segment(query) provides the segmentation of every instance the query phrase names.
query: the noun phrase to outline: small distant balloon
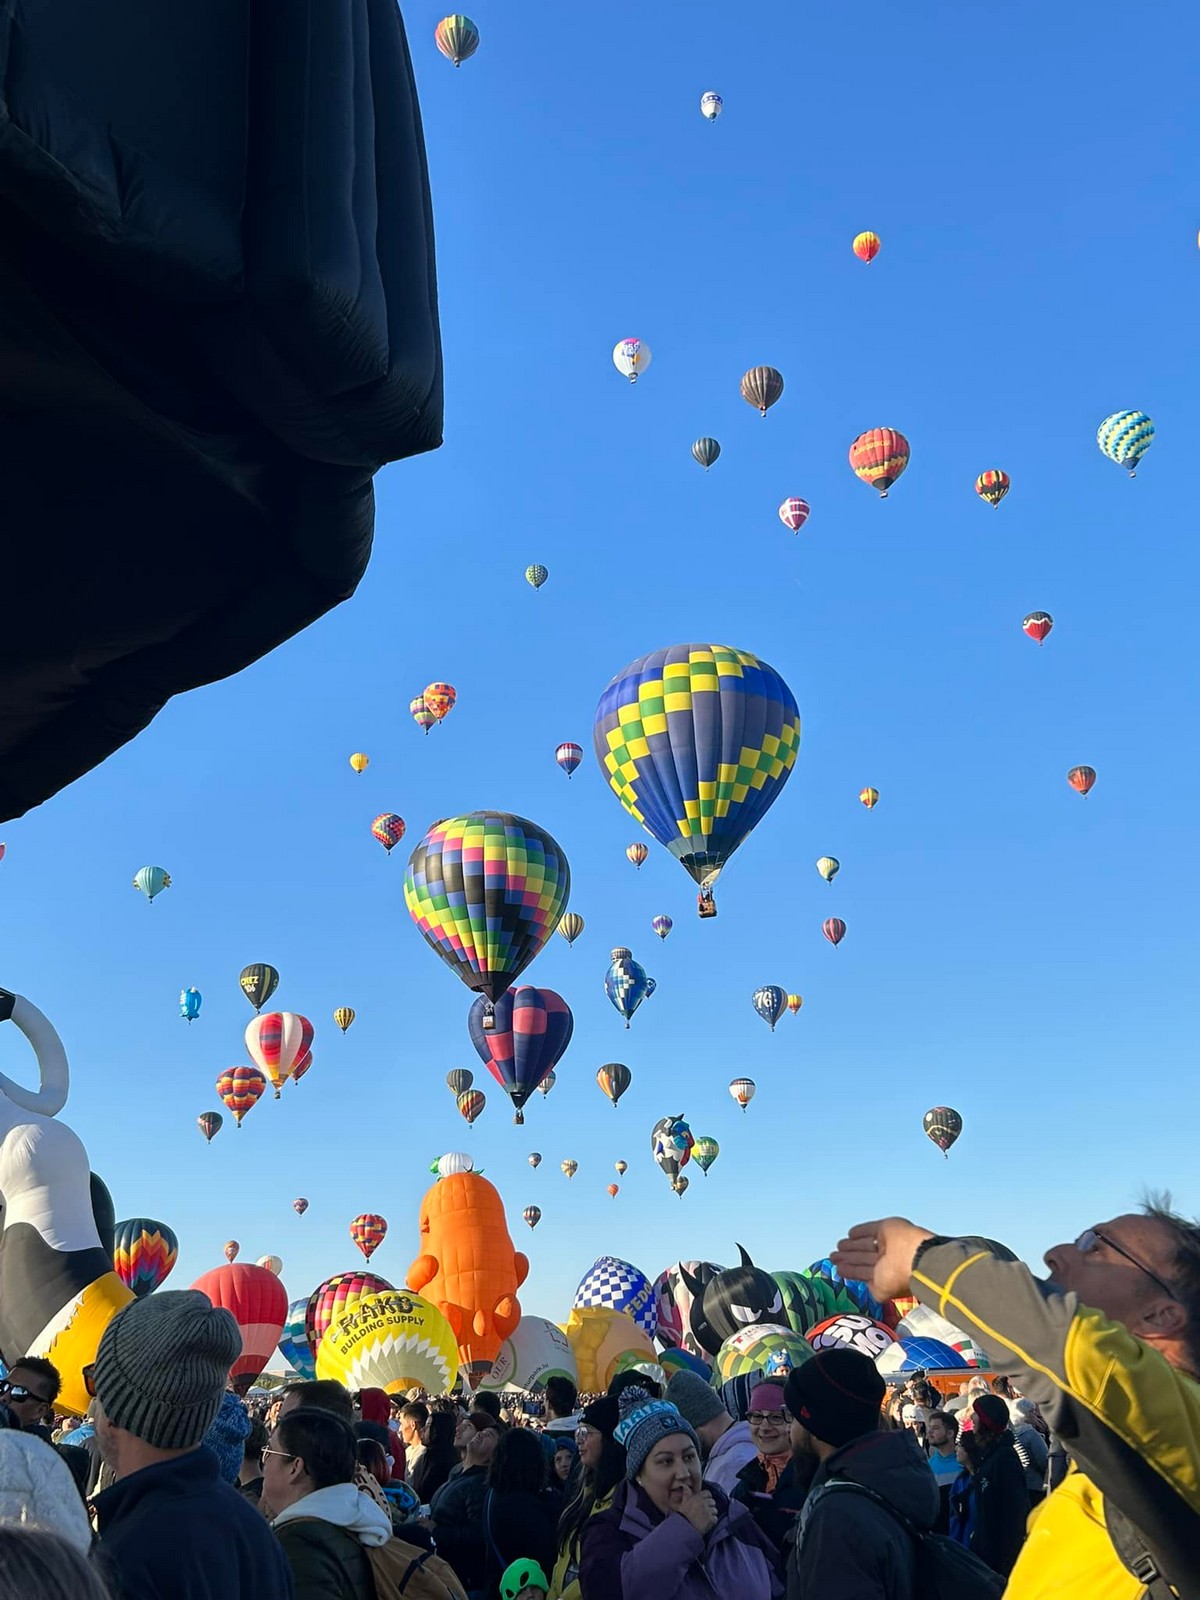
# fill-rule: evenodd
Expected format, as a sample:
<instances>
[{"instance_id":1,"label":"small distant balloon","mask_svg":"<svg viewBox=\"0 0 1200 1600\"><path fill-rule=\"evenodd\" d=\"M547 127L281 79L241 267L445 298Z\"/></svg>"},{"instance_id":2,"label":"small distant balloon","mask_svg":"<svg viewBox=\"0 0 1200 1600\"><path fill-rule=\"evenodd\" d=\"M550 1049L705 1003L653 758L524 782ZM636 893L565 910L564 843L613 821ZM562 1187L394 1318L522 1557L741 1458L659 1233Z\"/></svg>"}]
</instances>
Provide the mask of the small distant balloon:
<instances>
[{"instance_id":1,"label":"small distant balloon","mask_svg":"<svg viewBox=\"0 0 1200 1600\"><path fill-rule=\"evenodd\" d=\"M372 1213L362 1213L351 1222L349 1229L352 1240L368 1261L387 1235L388 1224L381 1215Z\"/></svg>"},{"instance_id":2,"label":"small distant balloon","mask_svg":"<svg viewBox=\"0 0 1200 1600\"><path fill-rule=\"evenodd\" d=\"M717 440L709 436L703 436L695 440L691 448L692 457L707 471L714 464L721 454L721 446Z\"/></svg>"},{"instance_id":3,"label":"small distant balloon","mask_svg":"<svg viewBox=\"0 0 1200 1600\"><path fill-rule=\"evenodd\" d=\"M626 854L627 858L638 870L648 856L648 848L643 842L635 842L627 847Z\"/></svg>"},{"instance_id":4,"label":"small distant balloon","mask_svg":"<svg viewBox=\"0 0 1200 1600\"><path fill-rule=\"evenodd\" d=\"M822 928L825 938L836 947L845 936L847 930L845 922L839 918L829 918L824 921Z\"/></svg>"},{"instance_id":5,"label":"small distant balloon","mask_svg":"<svg viewBox=\"0 0 1200 1600\"><path fill-rule=\"evenodd\" d=\"M628 1066L621 1063L610 1063L599 1067L596 1076L596 1081L601 1090L610 1100L615 1107L632 1082L632 1075Z\"/></svg>"},{"instance_id":6,"label":"small distant balloon","mask_svg":"<svg viewBox=\"0 0 1200 1600\"><path fill-rule=\"evenodd\" d=\"M927 1137L946 1155L961 1133L963 1128L962 1116L954 1109L942 1105L931 1109L924 1114L923 1127Z\"/></svg>"},{"instance_id":7,"label":"small distant balloon","mask_svg":"<svg viewBox=\"0 0 1200 1600\"><path fill-rule=\"evenodd\" d=\"M456 1101L457 1108L468 1124L473 1124L478 1118L486 1106L486 1097L482 1091L471 1089L459 1094Z\"/></svg>"},{"instance_id":8,"label":"small distant balloon","mask_svg":"<svg viewBox=\"0 0 1200 1600\"><path fill-rule=\"evenodd\" d=\"M1071 768L1067 775L1067 780L1071 787L1084 796L1088 794L1096 782L1097 774L1094 768L1084 765Z\"/></svg>"},{"instance_id":9,"label":"small distant balloon","mask_svg":"<svg viewBox=\"0 0 1200 1600\"><path fill-rule=\"evenodd\" d=\"M786 1007L786 992L778 985L765 985L753 992L752 1004L756 1013L769 1024L772 1032Z\"/></svg>"},{"instance_id":10,"label":"small distant balloon","mask_svg":"<svg viewBox=\"0 0 1200 1600\"><path fill-rule=\"evenodd\" d=\"M566 1159L561 1164L561 1169L568 1179L572 1178L578 1170L578 1162L572 1159Z\"/></svg>"},{"instance_id":11,"label":"small distant balloon","mask_svg":"<svg viewBox=\"0 0 1200 1600\"><path fill-rule=\"evenodd\" d=\"M780 520L793 532L798 532L810 515L811 508L806 501L798 497L789 497L783 501L779 509Z\"/></svg>"},{"instance_id":12,"label":"small distant balloon","mask_svg":"<svg viewBox=\"0 0 1200 1600\"><path fill-rule=\"evenodd\" d=\"M784 379L778 370L770 366L758 366L750 369L744 374L740 384L742 397L765 417L768 409L778 401L784 391Z\"/></svg>"},{"instance_id":13,"label":"small distant balloon","mask_svg":"<svg viewBox=\"0 0 1200 1600\"><path fill-rule=\"evenodd\" d=\"M472 1070L466 1069L454 1069L447 1073L445 1081L448 1088L455 1098L469 1090L473 1085L474 1079Z\"/></svg>"},{"instance_id":14,"label":"small distant balloon","mask_svg":"<svg viewBox=\"0 0 1200 1600\"><path fill-rule=\"evenodd\" d=\"M854 254L862 261L869 264L879 252L881 243L878 235L871 231L859 232L853 240L852 247Z\"/></svg>"},{"instance_id":15,"label":"small distant balloon","mask_svg":"<svg viewBox=\"0 0 1200 1600\"><path fill-rule=\"evenodd\" d=\"M244 1116L259 1100L266 1089L267 1081L266 1075L255 1067L243 1065L228 1069L218 1078L216 1086L217 1094L228 1110L232 1112L239 1129Z\"/></svg>"},{"instance_id":16,"label":"small distant balloon","mask_svg":"<svg viewBox=\"0 0 1200 1600\"><path fill-rule=\"evenodd\" d=\"M231 1264L235 1261L240 1251L240 1245L238 1241L234 1240L228 1240L223 1248L223 1253L227 1262Z\"/></svg>"},{"instance_id":17,"label":"small distant balloon","mask_svg":"<svg viewBox=\"0 0 1200 1600\"><path fill-rule=\"evenodd\" d=\"M531 1229L535 1228L541 1219L542 1213L541 1209L535 1205L530 1205L525 1208L522 1214L525 1222Z\"/></svg>"},{"instance_id":18,"label":"small distant balloon","mask_svg":"<svg viewBox=\"0 0 1200 1600\"><path fill-rule=\"evenodd\" d=\"M906 438L897 430L885 427L869 429L855 439L850 448L849 458L852 468L859 479L877 490L882 498L886 498L890 488L905 470L910 460L910 447Z\"/></svg>"},{"instance_id":19,"label":"small distant balloon","mask_svg":"<svg viewBox=\"0 0 1200 1600\"><path fill-rule=\"evenodd\" d=\"M975 492L995 509L1010 490L1011 481L1007 473L1000 469L990 469L980 474L975 483Z\"/></svg>"},{"instance_id":20,"label":"small distant balloon","mask_svg":"<svg viewBox=\"0 0 1200 1600\"><path fill-rule=\"evenodd\" d=\"M152 902L159 893L171 886L171 877L165 869L157 866L143 866L135 875L132 881L134 887L145 895L148 901Z\"/></svg>"},{"instance_id":21,"label":"small distant balloon","mask_svg":"<svg viewBox=\"0 0 1200 1600\"><path fill-rule=\"evenodd\" d=\"M1022 622L1023 631L1040 646L1049 635L1053 627L1053 618L1049 613L1042 611L1036 611L1027 615Z\"/></svg>"},{"instance_id":22,"label":"small distant balloon","mask_svg":"<svg viewBox=\"0 0 1200 1600\"><path fill-rule=\"evenodd\" d=\"M831 882L840 869L840 862L835 858L823 856L816 861L816 869L820 875L827 883Z\"/></svg>"},{"instance_id":23,"label":"small distant balloon","mask_svg":"<svg viewBox=\"0 0 1200 1600\"><path fill-rule=\"evenodd\" d=\"M530 1166L535 1170L541 1164L542 1156L540 1152L535 1151L530 1153L527 1159Z\"/></svg>"},{"instance_id":24,"label":"small distant balloon","mask_svg":"<svg viewBox=\"0 0 1200 1600\"><path fill-rule=\"evenodd\" d=\"M880 797L878 790L872 787L865 787L860 791L859 798L862 804L869 810L874 809L878 802Z\"/></svg>"},{"instance_id":25,"label":"small distant balloon","mask_svg":"<svg viewBox=\"0 0 1200 1600\"><path fill-rule=\"evenodd\" d=\"M427 685L422 697L428 709L438 723L442 722L456 704L457 694L456 689L448 683L437 682Z\"/></svg>"},{"instance_id":26,"label":"small distant balloon","mask_svg":"<svg viewBox=\"0 0 1200 1600\"><path fill-rule=\"evenodd\" d=\"M610 1197L616 1197L619 1192L619 1186L614 1183L607 1185L607 1192Z\"/></svg>"},{"instance_id":27,"label":"small distant balloon","mask_svg":"<svg viewBox=\"0 0 1200 1600\"><path fill-rule=\"evenodd\" d=\"M558 745L555 755L556 762L565 773L569 780L583 759L583 748L577 743L567 741Z\"/></svg>"},{"instance_id":28,"label":"small distant balloon","mask_svg":"<svg viewBox=\"0 0 1200 1600\"><path fill-rule=\"evenodd\" d=\"M457 67L476 52L480 41L479 30L472 20L463 14L451 14L441 20L435 29L435 42L439 51Z\"/></svg>"},{"instance_id":29,"label":"small distant balloon","mask_svg":"<svg viewBox=\"0 0 1200 1600\"><path fill-rule=\"evenodd\" d=\"M673 920L669 915L661 914L652 918L651 923L652 930L661 940L665 940L672 930L673 926Z\"/></svg>"},{"instance_id":30,"label":"small distant balloon","mask_svg":"<svg viewBox=\"0 0 1200 1600\"><path fill-rule=\"evenodd\" d=\"M619 1176L624 1176L628 1168L628 1164L623 1160L619 1160L613 1164Z\"/></svg>"},{"instance_id":31,"label":"small distant balloon","mask_svg":"<svg viewBox=\"0 0 1200 1600\"><path fill-rule=\"evenodd\" d=\"M549 1095L556 1082L556 1074L552 1071L542 1079L538 1086L538 1090L544 1098Z\"/></svg>"},{"instance_id":32,"label":"small distant balloon","mask_svg":"<svg viewBox=\"0 0 1200 1600\"><path fill-rule=\"evenodd\" d=\"M282 1258L273 1254L266 1254L259 1258L256 1264L278 1277L282 1274L283 1266Z\"/></svg>"},{"instance_id":33,"label":"small distant balloon","mask_svg":"<svg viewBox=\"0 0 1200 1600\"><path fill-rule=\"evenodd\" d=\"M349 763L352 769L356 774L360 774L366 769L369 764L369 756L362 752L354 752L349 759Z\"/></svg>"},{"instance_id":34,"label":"small distant balloon","mask_svg":"<svg viewBox=\"0 0 1200 1600\"><path fill-rule=\"evenodd\" d=\"M567 912L560 918L557 930L570 947L584 930L585 924L583 917L577 913Z\"/></svg>"},{"instance_id":35,"label":"small distant balloon","mask_svg":"<svg viewBox=\"0 0 1200 1600\"><path fill-rule=\"evenodd\" d=\"M403 839L406 829L406 825L403 819L395 813L383 813L375 818L371 828L372 836L382 844L389 855L396 844Z\"/></svg>"},{"instance_id":36,"label":"small distant balloon","mask_svg":"<svg viewBox=\"0 0 1200 1600\"><path fill-rule=\"evenodd\" d=\"M536 592L547 580L549 575L548 570L543 564L530 564L525 571L525 578L528 584L533 587Z\"/></svg>"},{"instance_id":37,"label":"small distant balloon","mask_svg":"<svg viewBox=\"0 0 1200 1600\"><path fill-rule=\"evenodd\" d=\"M201 992L193 986L182 990L180 994L180 1015L191 1023L199 1016L202 1000Z\"/></svg>"},{"instance_id":38,"label":"small distant balloon","mask_svg":"<svg viewBox=\"0 0 1200 1600\"><path fill-rule=\"evenodd\" d=\"M636 338L627 338L618 341L613 350L613 361L619 373L628 378L631 384L636 383L638 377L647 370L652 360L652 354L648 345Z\"/></svg>"},{"instance_id":39,"label":"small distant balloon","mask_svg":"<svg viewBox=\"0 0 1200 1600\"><path fill-rule=\"evenodd\" d=\"M353 1023L356 1016L355 1009L348 1007L339 1007L334 1010L333 1019L338 1027L344 1034Z\"/></svg>"},{"instance_id":40,"label":"small distant balloon","mask_svg":"<svg viewBox=\"0 0 1200 1600\"><path fill-rule=\"evenodd\" d=\"M427 734L436 721L435 717L428 707L423 694L415 697L410 701L410 713L417 724Z\"/></svg>"},{"instance_id":41,"label":"small distant balloon","mask_svg":"<svg viewBox=\"0 0 1200 1600\"><path fill-rule=\"evenodd\" d=\"M293 1200L292 1205L293 1210L299 1215L303 1215L309 1207L309 1202L307 1198L303 1197L299 1197Z\"/></svg>"},{"instance_id":42,"label":"small distant balloon","mask_svg":"<svg viewBox=\"0 0 1200 1600\"><path fill-rule=\"evenodd\" d=\"M729 1086L729 1092L744 1112L756 1092L756 1085L752 1079L741 1077L733 1080Z\"/></svg>"},{"instance_id":43,"label":"small distant balloon","mask_svg":"<svg viewBox=\"0 0 1200 1600\"><path fill-rule=\"evenodd\" d=\"M696 1138L692 1150L692 1158L700 1167L705 1176L710 1168L719 1156L720 1148L716 1140L708 1136L701 1136Z\"/></svg>"},{"instance_id":44,"label":"small distant balloon","mask_svg":"<svg viewBox=\"0 0 1200 1600\"><path fill-rule=\"evenodd\" d=\"M802 997L798 994L790 993L787 997L787 1007L790 1013L794 1015L798 1013L802 1007L803 1003Z\"/></svg>"},{"instance_id":45,"label":"small distant balloon","mask_svg":"<svg viewBox=\"0 0 1200 1600\"><path fill-rule=\"evenodd\" d=\"M264 963L253 963L243 968L239 978L240 986L247 999L258 1013L262 1007L271 997L279 985L279 973L274 967Z\"/></svg>"},{"instance_id":46,"label":"small distant balloon","mask_svg":"<svg viewBox=\"0 0 1200 1600\"><path fill-rule=\"evenodd\" d=\"M1154 423L1143 411L1126 410L1112 414L1103 421L1097 431L1097 441L1102 452L1116 463L1127 467L1130 478L1135 477L1138 464L1152 443L1155 435Z\"/></svg>"},{"instance_id":47,"label":"small distant balloon","mask_svg":"<svg viewBox=\"0 0 1200 1600\"><path fill-rule=\"evenodd\" d=\"M197 1117L197 1125L209 1144L223 1125L223 1118L220 1113L213 1111L208 1111Z\"/></svg>"},{"instance_id":48,"label":"small distant balloon","mask_svg":"<svg viewBox=\"0 0 1200 1600\"><path fill-rule=\"evenodd\" d=\"M715 122L723 110L723 99L721 95L712 91L708 91L702 94L700 101L700 111L702 115L710 124Z\"/></svg>"}]
</instances>

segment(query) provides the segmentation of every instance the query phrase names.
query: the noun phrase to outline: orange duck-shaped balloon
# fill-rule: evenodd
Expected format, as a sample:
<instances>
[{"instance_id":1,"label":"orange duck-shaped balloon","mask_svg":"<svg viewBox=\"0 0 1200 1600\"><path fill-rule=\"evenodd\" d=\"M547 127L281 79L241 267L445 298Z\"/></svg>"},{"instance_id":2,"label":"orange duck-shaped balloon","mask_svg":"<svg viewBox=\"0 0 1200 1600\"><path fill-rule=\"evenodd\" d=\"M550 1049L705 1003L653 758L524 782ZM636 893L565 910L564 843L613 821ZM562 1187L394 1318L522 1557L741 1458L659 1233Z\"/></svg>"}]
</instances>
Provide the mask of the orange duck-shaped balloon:
<instances>
[{"instance_id":1,"label":"orange duck-shaped balloon","mask_svg":"<svg viewBox=\"0 0 1200 1600\"><path fill-rule=\"evenodd\" d=\"M528 1258L514 1248L499 1192L486 1178L474 1173L459 1173L440 1179L424 1196L420 1212L421 1252L406 1273L406 1286L436 1305L449 1322L459 1345L463 1375L474 1385L491 1369L505 1340L515 1332L522 1313L515 1294L530 1272Z\"/></svg>"}]
</instances>

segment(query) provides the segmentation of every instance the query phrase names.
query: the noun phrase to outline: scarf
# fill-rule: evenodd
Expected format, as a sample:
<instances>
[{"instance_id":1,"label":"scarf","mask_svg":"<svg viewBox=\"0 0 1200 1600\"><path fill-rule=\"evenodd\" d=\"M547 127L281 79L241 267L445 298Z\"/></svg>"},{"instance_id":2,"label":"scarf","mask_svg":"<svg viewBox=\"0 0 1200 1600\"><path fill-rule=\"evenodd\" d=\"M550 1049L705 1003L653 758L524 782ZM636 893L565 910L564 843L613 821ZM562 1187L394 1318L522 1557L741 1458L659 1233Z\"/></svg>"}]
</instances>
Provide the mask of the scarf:
<instances>
[{"instance_id":1,"label":"scarf","mask_svg":"<svg viewBox=\"0 0 1200 1600\"><path fill-rule=\"evenodd\" d=\"M764 1455L760 1452L757 1457L758 1461L766 1473L766 1482L764 1492L774 1494L780 1475L791 1459L790 1451L775 1455Z\"/></svg>"}]
</instances>

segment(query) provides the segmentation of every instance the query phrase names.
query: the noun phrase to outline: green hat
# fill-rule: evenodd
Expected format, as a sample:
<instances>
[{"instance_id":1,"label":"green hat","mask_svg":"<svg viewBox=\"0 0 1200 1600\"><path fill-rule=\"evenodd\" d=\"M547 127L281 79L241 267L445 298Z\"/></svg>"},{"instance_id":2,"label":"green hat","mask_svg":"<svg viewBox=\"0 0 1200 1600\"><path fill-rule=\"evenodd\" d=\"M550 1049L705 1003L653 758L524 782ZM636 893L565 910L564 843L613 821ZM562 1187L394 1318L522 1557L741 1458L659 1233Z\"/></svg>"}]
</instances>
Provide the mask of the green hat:
<instances>
[{"instance_id":1,"label":"green hat","mask_svg":"<svg viewBox=\"0 0 1200 1600\"><path fill-rule=\"evenodd\" d=\"M527 1587L540 1588L544 1593L548 1593L549 1583L541 1566L535 1559L523 1558L514 1562L506 1569L501 1578L499 1589L501 1600L514 1600Z\"/></svg>"}]
</instances>

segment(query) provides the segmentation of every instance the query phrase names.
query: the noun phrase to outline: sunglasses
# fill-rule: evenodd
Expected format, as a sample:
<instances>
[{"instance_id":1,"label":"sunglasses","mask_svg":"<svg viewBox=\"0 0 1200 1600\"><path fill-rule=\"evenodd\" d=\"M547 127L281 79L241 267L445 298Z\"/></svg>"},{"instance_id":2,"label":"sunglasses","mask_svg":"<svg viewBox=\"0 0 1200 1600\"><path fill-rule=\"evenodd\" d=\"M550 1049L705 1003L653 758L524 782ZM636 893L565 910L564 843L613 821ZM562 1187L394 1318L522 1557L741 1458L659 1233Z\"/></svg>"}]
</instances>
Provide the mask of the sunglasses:
<instances>
[{"instance_id":1,"label":"sunglasses","mask_svg":"<svg viewBox=\"0 0 1200 1600\"><path fill-rule=\"evenodd\" d=\"M14 1385L5 1380L0 1380L0 1395L19 1403L32 1400L45 1405L52 1404L47 1398L37 1394L20 1385Z\"/></svg>"},{"instance_id":2,"label":"sunglasses","mask_svg":"<svg viewBox=\"0 0 1200 1600\"><path fill-rule=\"evenodd\" d=\"M276 1455L286 1459L296 1459L295 1454L286 1452L269 1447L264 1447L260 1454L260 1465L265 1466L267 1463L267 1458L272 1455Z\"/></svg>"},{"instance_id":3,"label":"sunglasses","mask_svg":"<svg viewBox=\"0 0 1200 1600\"><path fill-rule=\"evenodd\" d=\"M84 1366L81 1370L81 1374L86 1392L92 1398L96 1398L95 1363Z\"/></svg>"},{"instance_id":4,"label":"sunglasses","mask_svg":"<svg viewBox=\"0 0 1200 1600\"><path fill-rule=\"evenodd\" d=\"M767 1424L782 1426L791 1422L792 1418L787 1410L769 1412L748 1412L747 1417L748 1423L752 1426Z\"/></svg>"},{"instance_id":5,"label":"sunglasses","mask_svg":"<svg viewBox=\"0 0 1200 1600\"><path fill-rule=\"evenodd\" d=\"M1102 1244L1137 1268L1149 1278L1173 1301L1178 1301L1178 1297L1174 1290L1156 1273L1136 1256L1099 1229L1089 1228L1076 1239L1074 1247L1082 1254L1091 1254L1098 1244Z\"/></svg>"}]
</instances>

